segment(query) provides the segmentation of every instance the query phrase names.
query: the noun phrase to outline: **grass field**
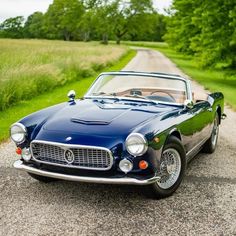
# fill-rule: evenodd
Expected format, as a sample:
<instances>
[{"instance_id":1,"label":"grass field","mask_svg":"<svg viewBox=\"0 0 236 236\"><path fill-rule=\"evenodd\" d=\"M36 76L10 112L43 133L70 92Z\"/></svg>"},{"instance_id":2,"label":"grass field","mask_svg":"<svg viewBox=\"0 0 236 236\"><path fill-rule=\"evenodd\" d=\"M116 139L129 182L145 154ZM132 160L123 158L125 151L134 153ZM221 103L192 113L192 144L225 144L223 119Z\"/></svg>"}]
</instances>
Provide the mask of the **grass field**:
<instances>
[{"instance_id":1,"label":"grass field","mask_svg":"<svg viewBox=\"0 0 236 236\"><path fill-rule=\"evenodd\" d=\"M121 58L128 51L128 47L122 46L110 45L106 46L95 42L90 43L76 42L53 41L45 40L20 40L0 39L0 110L4 110L12 104L17 103L22 100L26 100L43 93L51 90L58 86L61 86L69 82L77 80L91 76L102 69L113 64Z\"/></svg>"},{"instance_id":2,"label":"grass field","mask_svg":"<svg viewBox=\"0 0 236 236\"><path fill-rule=\"evenodd\" d=\"M204 86L204 87L212 92L219 91L224 94L226 103L230 105L236 111L236 70L210 69L203 69L198 66L197 60L190 56L187 56L176 52L168 47L166 43L142 42L127 42L124 44L128 45L148 47L159 50L161 52L171 59L181 70L192 78L197 81Z\"/></svg>"},{"instance_id":3,"label":"grass field","mask_svg":"<svg viewBox=\"0 0 236 236\"><path fill-rule=\"evenodd\" d=\"M52 105L63 102L65 102L68 100L67 95L68 91L72 89L76 90L76 97L78 98L84 95L88 88L94 80L98 74L103 71L117 71L122 69L136 54L136 51L131 50L126 54L116 63L112 66L107 67L100 71L99 71L93 76L76 81L68 83L60 87L58 87L49 92L43 94L28 100L19 101L16 105L12 106L4 111L0 111L0 142L9 139L9 129L10 125L27 115L31 113Z\"/></svg>"}]
</instances>

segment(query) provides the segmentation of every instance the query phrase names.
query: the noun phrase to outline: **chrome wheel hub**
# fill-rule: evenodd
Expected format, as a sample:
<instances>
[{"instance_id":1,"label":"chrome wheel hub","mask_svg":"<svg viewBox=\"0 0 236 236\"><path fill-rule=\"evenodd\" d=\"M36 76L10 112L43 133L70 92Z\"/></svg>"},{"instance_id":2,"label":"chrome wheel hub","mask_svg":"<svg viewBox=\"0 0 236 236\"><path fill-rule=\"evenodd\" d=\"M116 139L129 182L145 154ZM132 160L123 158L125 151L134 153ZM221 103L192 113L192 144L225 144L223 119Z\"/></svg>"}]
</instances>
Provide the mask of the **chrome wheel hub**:
<instances>
[{"instance_id":1,"label":"chrome wheel hub","mask_svg":"<svg viewBox=\"0 0 236 236\"><path fill-rule=\"evenodd\" d=\"M167 165L167 173L170 175L174 173L175 169L175 165L173 164L169 165Z\"/></svg>"},{"instance_id":2,"label":"chrome wheel hub","mask_svg":"<svg viewBox=\"0 0 236 236\"><path fill-rule=\"evenodd\" d=\"M164 189L167 189L173 186L176 182L177 181L180 174L181 168L181 160L180 155L178 151L172 148L169 148L164 151L162 155L160 165L161 179L157 182L158 186Z\"/></svg>"}]
</instances>

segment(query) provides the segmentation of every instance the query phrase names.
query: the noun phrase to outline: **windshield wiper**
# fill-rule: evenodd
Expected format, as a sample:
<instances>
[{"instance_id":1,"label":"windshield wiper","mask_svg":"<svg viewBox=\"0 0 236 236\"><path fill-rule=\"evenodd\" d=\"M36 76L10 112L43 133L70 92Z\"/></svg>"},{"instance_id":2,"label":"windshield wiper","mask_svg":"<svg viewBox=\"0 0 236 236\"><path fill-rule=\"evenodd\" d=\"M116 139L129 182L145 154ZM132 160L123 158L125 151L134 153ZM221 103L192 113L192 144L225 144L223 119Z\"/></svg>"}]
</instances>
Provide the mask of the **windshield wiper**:
<instances>
[{"instance_id":1,"label":"windshield wiper","mask_svg":"<svg viewBox=\"0 0 236 236\"><path fill-rule=\"evenodd\" d=\"M117 101L121 101L120 100L117 96L116 93L110 93L100 92L96 92L98 93L93 93L90 95L95 96L101 96L101 99L104 99L102 98L107 99L112 99ZM103 96L105 97L102 97Z\"/></svg>"},{"instance_id":2,"label":"windshield wiper","mask_svg":"<svg viewBox=\"0 0 236 236\"><path fill-rule=\"evenodd\" d=\"M119 100L123 98L121 97L118 98L116 94L117 93L109 93L101 92L98 92L90 94L93 96L107 96L114 97L112 98ZM135 94L134 95L130 94L131 95L124 95L124 97L139 98L145 100L150 103L154 104L155 105L159 104L158 103L144 96L139 95Z\"/></svg>"},{"instance_id":3,"label":"windshield wiper","mask_svg":"<svg viewBox=\"0 0 236 236\"><path fill-rule=\"evenodd\" d=\"M92 96L102 96L100 95L109 96L114 96L115 98L116 94L117 93L111 93L99 92L95 92L97 93L92 93Z\"/></svg>"},{"instance_id":4,"label":"windshield wiper","mask_svg":"<svg viewBox=\"0 0 236 236\"><path fill-rule=\"evenodd\" d=\"M135 94L132 95L132 94L128 95L124 95L124 97L138 98L143 99L151 103L157 105L155 104L159 104L158 103L144 96L139 95Z\"/></svg>"}]
</instances>

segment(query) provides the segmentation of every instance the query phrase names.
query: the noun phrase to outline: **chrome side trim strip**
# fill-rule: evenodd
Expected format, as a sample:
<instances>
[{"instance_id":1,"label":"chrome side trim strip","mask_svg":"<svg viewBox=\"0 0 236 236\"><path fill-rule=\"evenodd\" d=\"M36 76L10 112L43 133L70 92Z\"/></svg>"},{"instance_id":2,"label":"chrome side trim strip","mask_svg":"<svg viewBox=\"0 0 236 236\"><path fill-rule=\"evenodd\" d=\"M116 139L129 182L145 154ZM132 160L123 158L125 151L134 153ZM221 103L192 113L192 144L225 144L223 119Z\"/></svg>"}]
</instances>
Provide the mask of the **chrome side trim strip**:
<instances>
[{"instance_id":1,"label":"chrome side trim strip","mask_svg":"<svg viewBox=\"0 0 236 236\"><path fill-rule=\"evenodd\" d=\"M191 153L192 153L200 147L206 142L208 138L206 138L201 141L190 150L186 153L187 160L188 158L189 160L190 155L191 157Z\"/></svg>"},{"instance_id":2,"label":"chrome side trim strip","mask_svg":"<svg viewBox=\"0 0 236 236\"><path fill-rule=\"evenodd\" d=\"M124 178L106 178L92 177L76 176L51 172L37 169L37 168L32 167L25 165L20 159L13 164L14 168L34 174L47 177L64 180L72 181L85 182L90 183L111 184L119 184L140 185L146 185L151 184L161 179L158 175L149 179L144 180L140 180L133 178L126 177Z\"/></svg>"},{"instance_id":3,"label":"chrome side trim strip","mask_svg":"<svg viewBox=\"0 0 236 236\"><path fill-rule=\"evenodd\" d=\"M109 149L103 147L93 146L80 145L72 144L67 144L54 142L39 140L33 140L30 145L30 152L31 150L33 160L39 163L48 164L48 165L59 166L63 167L80 169L93 170L106 171L111 169L114 162L114 159L112 153ZM44 161L40 161L36 159L33 155L32 144L34 143L38 143L52 145L59 147L66 150L66 149L71 148L91 149L98 149L103 150L109 153L110 161L111 165L107 168L103 168L87 167L70 165L66 165L55 163L48 162Z\"/></svg>"}]
</instances>

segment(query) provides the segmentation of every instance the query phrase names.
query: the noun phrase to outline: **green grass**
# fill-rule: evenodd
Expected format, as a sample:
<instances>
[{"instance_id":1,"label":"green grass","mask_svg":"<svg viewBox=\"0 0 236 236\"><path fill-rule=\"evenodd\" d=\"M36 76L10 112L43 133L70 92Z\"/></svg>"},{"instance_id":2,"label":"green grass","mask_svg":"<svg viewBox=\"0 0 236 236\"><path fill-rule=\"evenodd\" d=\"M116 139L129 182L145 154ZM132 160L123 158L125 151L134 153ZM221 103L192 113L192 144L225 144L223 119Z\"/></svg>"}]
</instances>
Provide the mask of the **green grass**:
<instances>
[{"instance_id":1,"label":"green grass","mask_svg":"<svg viewBox=\"0 0 236 236\"><path fill-rule=\"evenodd\" d=\"M6 140L9 136L9 129L10 125L18 120L31 113L52 105L59 103L64 102L68 100L67 95L68 91L72 89L76 91L77 97L82 97L96 77L101 72L100 70L97 74L88 78L66 84L66 85L56 88L50 92L40 95L30 100L21 101L15 105L8 109L0 112L0 142ZM103 71L119 71L136 55L136 51L130 50L127 54L122 57L117 63L112 66L103 69Z\"/></svg>"},{"instance_id":2,"label":"green grass","mask_svg":"<svg viewBox=\"0 0 236 236\"><path fill-rule=\"evenodd\" d=\"M163 53L175 63L182 71L193 79L197 81L204 86L204 87L212 92L220 91L224 94L226 103L231 106L235 111L236 109L236 70L211 69L204 69L200 67L196 59L190 56L184 55L176 52L168 47L167 43L143 42L125 42L126 45L131 45L143 47L147 47L155 49Z\"/></svg>"},{"instance_id":3,"label":"green grass","mask_svg":"<svg viewBox=\"0 0 236 236\"><path fill-rule=\"evenodd\" d=\"M132 46L142 47L157 48L157 47L160 48L167 48L167 44L164 42L152 42L136 41L123 41L122 43L123 45Z\"/></svg>"},{"instance_id":4,"label":"green grass","mask_svg":"<svg viewBox=\"0 0 236 236\"><path fill-rule=\"evenodd\" d=\"M55 88L64 85L69 82L92 76L98 71L112 64L128 51L128 47L113 45L102 45L97 42L83 43L85 42L72 42L41 40L22 40L0 39L0 110L4 110L11 105L51 90Z\"/></svg>"}]
</instances>

